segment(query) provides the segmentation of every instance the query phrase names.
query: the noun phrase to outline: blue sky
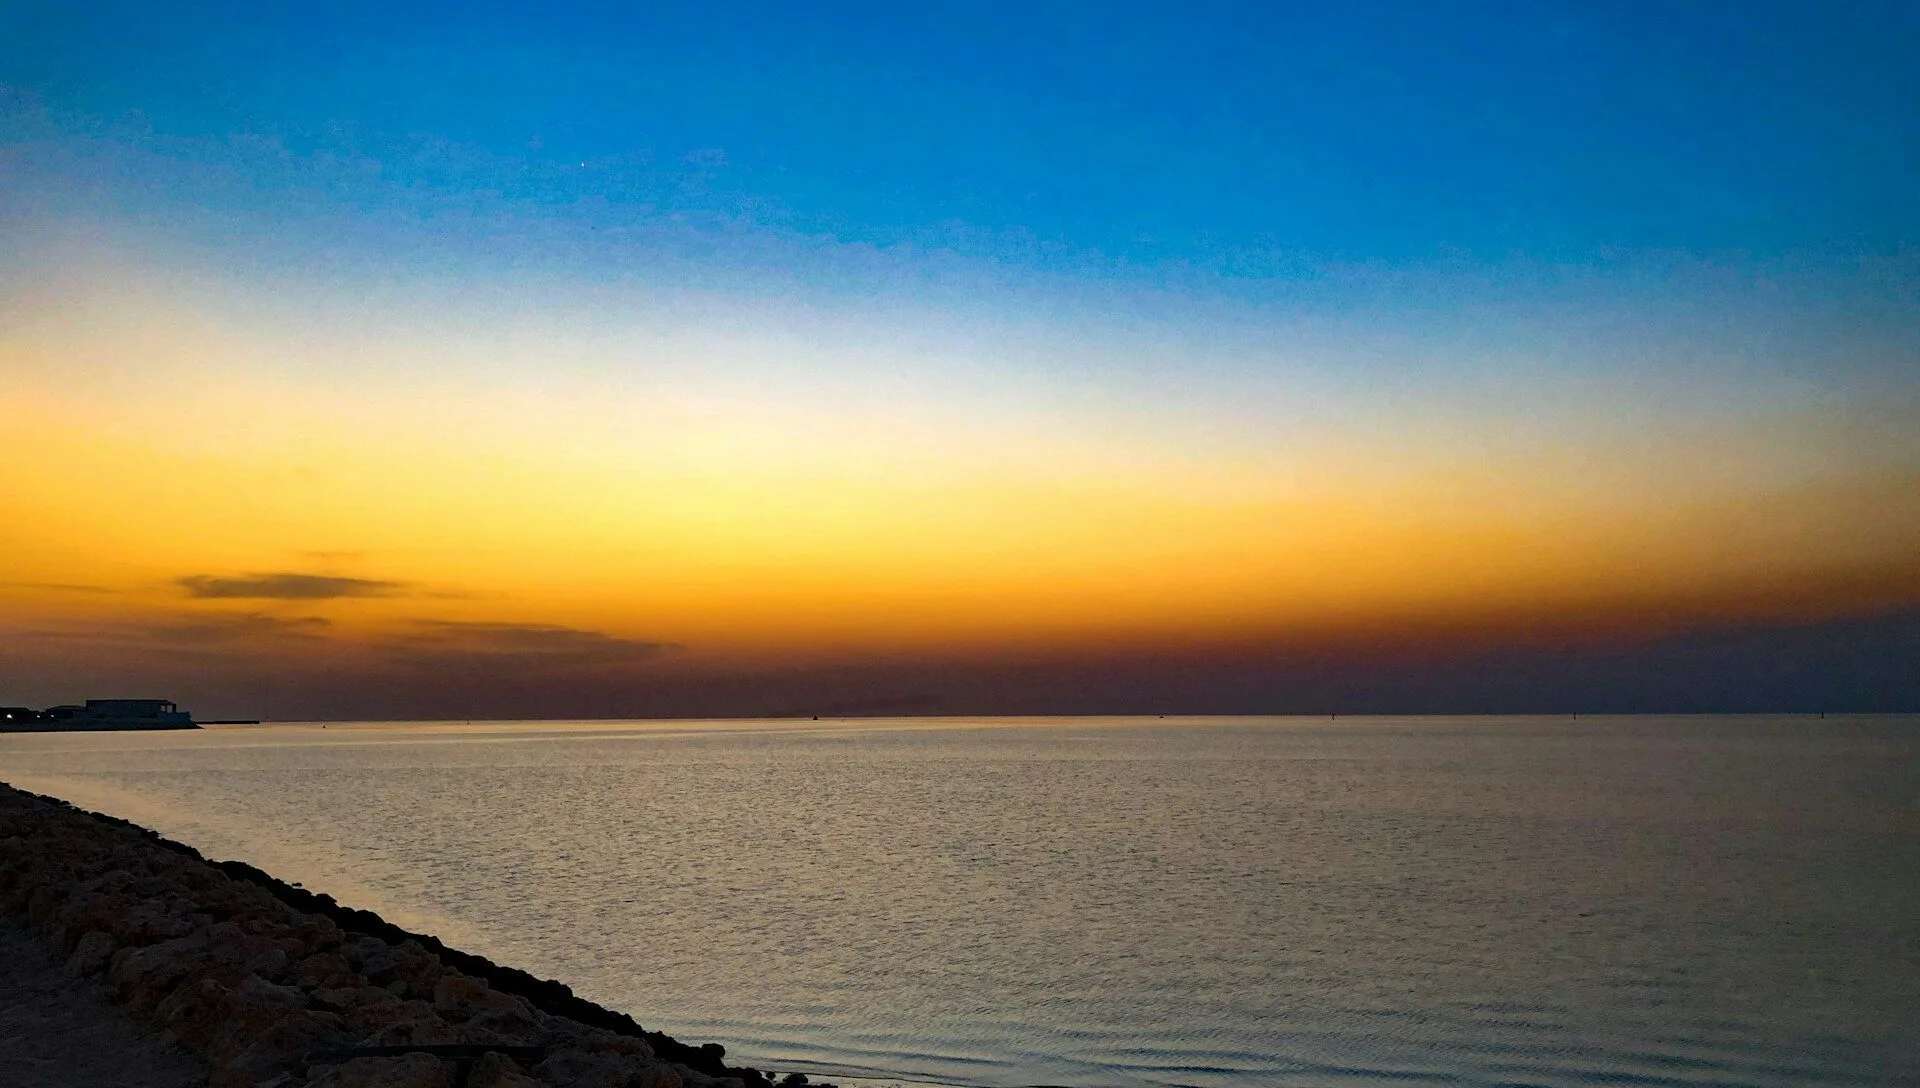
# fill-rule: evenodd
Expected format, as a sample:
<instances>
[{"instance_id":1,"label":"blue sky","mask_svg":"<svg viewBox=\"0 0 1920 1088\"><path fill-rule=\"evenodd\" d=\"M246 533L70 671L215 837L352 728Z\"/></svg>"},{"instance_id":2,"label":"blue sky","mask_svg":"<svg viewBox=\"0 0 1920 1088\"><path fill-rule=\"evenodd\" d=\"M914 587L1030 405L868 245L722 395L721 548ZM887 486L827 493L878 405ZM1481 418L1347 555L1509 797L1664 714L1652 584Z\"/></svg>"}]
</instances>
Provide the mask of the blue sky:
<instances>
[{"instance_id":1,"label":"blue sky","mask_svg":"<svg viewBox=\"0 0 1920 1088\"><path fill-rule=\"evenodd\" d=\"M355 375L393 339L470 345L443 365L484 372L491 342L525 343L539 331L586 345L512 365L525 371L636 370L636 352L591 346L652 337L656 361L697 340L749 335L675 366L802 403L865 388L1076 425L1210 444L1270 445L1329 426L1393 437L1438 427L1448 442L1536 443L1549 433L1630 435L1730 417L1765 427L1812 410L1873 421L1848 453L1800 449L1794 476L1843 457L1903 461L1910 443L1887 449L1888 417L1920 400L1920 133L1920 13L1909 6L1416 4L1151 6L1113 4L478 6L452 18L437 5L344 3L313 10L242 5L13 5L0 14L0 74L13 194L0 205L21 241L6 279L27 284L68 263L80 298L133 282L268 338L360 345L302 365Z\"/></svg>"},{"instance_id":2,"label":"blue sky","mask_svg":"<svg viewBox=\"0 0 1920 1088\"><path fill-rule=\"evenodd\" d=\"M0 46L0 75L54 109L109 124L137 117L163 137L274 136L299 153L327 149L381 158L392 182L440 191L497 191L562 213L595 197L664 212L716 212L844 242L922 241L1002 260L1069 267L1189 265L1242 278L1302 275L1329 263L1507 262L1602 264L1647 251L1761 262L1795 254L1827 267L1911 246L1920 227L1913 181L1920 168L1920 14L1909 4L1532 4L1170 5L1080 4L478 6L455 17L438 4L324 5L325 12L257 5L47 5L11 4ZM428 140L457 145L458 161L434 163L395 153Z\"/></svg>"}]
</instances>

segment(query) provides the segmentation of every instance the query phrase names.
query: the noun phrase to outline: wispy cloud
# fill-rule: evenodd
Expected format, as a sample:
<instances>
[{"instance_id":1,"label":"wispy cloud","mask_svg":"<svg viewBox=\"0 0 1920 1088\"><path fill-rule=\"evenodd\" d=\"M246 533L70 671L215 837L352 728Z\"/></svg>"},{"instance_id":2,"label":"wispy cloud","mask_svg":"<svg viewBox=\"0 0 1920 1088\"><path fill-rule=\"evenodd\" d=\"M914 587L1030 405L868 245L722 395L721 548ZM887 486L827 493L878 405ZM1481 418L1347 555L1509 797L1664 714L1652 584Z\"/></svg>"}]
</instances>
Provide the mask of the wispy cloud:
<instances>
[{"instance_id":1,"label":"wispy cloud","mask_svg":"<svg viewBox=\"0 0 1920 1088\"><path fill-rule=\"evenodd\" d=\"M419 620L420 638L400 644L400 656L422 662L460 661L469 663L491 661L529 666L553 667L621 665L648 660L680 648L677 644L619 637L602 632L555 625Z\"/></svg>"},{"instance_id":2,"label":"wispy cloud","mask_svg":"<svg viewBox=\"0 0 1920 1088\"><path fill-rule=\"evenodd\" d=\"M110 658L122 652L196 650L210 644L245 643L244 649L260 648L292 638L302 650L311 650L315 641L331 628L331 620L319 616L283 617L250 612L198 614L179 612L117 622L59 622L16 628L0 624L0 649L15 649L25 645L73 647L76 656ZM223 646L221 653L228 653L238 647Z\"/></svg>"},{"instance_id":3,"label":"wispy cloud","mask_svg":"<svg viewBox=\"0 0 1920 1088\"><path fill-rule=\"evenodd\" d=\"M198 643L292 637L309 638L315 637L332 624L325 617L298 617L284 618L255 613L245 613L189 618L149 625L143 629L146 636L163 642L182 643Z\"/></svg>"},{"instance_id":4,"label":"wispy cloud","mask_svg":"<svg viewBox=\"0 0 1920 1088\"><path fill-rule=\"evenodd\" d=\"M0 587L67 593L94 594L113 594L119 591L109 587L87 584L39 582L0 582Z\"/></svg>"},{"instance_id":5,"label":"wispy cloud","mask_svg":"<svg viewBox=\"0 0 1920 1088\"><path fill-rule=\"evenodd\" d=\"M346 598L392 597L400 595L408 589L405 582L292 572L267 572L235 576L193 575L179 578L175 582L191 597L199 599L326 600Z\"/></svg>"}]
</instances>

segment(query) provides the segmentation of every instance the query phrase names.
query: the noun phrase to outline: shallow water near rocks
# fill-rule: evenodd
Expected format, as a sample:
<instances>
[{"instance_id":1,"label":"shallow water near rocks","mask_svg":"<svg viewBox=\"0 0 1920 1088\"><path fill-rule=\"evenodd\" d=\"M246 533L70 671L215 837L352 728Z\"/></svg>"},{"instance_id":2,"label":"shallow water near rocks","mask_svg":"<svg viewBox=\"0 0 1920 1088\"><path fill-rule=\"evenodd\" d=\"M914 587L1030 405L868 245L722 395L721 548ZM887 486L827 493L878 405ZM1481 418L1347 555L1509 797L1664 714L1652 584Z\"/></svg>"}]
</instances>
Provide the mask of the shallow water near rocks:
<instances>
[{"instance_id":1,"label":"shallow water near rocks","mask_svg":"<svg viewBox=\"0 0 1920 1088\"><path fill-rule=\"evenodd\" d=\"M1920 1078L1920 718L972 719L846 722L370 724L217 728L193 733L0 735L0 780L134 820L222 858L238 858L473 951L551 978L691 1042L725 1042L732 1061L843 1079L990 1086L1414 1084L1898 1085Z\"/></svg>"}]
</instances>

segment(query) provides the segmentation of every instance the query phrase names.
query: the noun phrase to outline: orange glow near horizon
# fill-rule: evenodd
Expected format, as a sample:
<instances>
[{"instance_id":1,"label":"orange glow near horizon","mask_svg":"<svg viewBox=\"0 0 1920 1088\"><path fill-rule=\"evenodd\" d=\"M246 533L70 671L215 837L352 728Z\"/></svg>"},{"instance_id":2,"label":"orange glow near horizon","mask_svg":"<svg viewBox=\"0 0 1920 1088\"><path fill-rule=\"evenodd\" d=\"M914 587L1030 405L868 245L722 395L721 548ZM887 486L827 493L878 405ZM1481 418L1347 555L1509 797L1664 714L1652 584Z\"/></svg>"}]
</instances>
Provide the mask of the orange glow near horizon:
<instances>
[{"instance_id":1,"label":"orange glow near horizon","mask_svg":"<svg viewBox=\"0 0 1920 1088\"><path fill-rule=\"evenodd\" d=\"M1920 478L1881 466L1829 465L1817 478L1728 486L1726 476L1796 445L1819 449L1821 420L1760 420L1672 436L1654 452L1597 440L1476 453L1369 437L1291 451L1193 450L1159 436L1021 422L961 424L905 405L899 420L716 401L682 391L625 393L588 382L529 391L378 376L378 368L327 381L249 371L244 346L207 338L171 377L168 342L138 353L152 366L101 365L106 347L7 343L9 468L0 478L8 610L45 621L240 614L326 619L329 639L399 637L420 620L547 624L681 644L700 657L807 660L847 652L925 654L1229 641L1298 632L1577 619L1647 611L1759 616L1905 602L1919 589L1906 552L1920 526ZM180 579L298 572L392 584L372 595L321 599L192 598Z\"/></svg>"},{"instance_id":2,"label":"orange glow near horizon","mask_svg":"<svg viewBox=\"0 0 1920 1088\"><path fill-rule=\"evenodd\" d=\"M1340 95L1289 68L1260 96L1208 84L1205 60L1176 88L1132 47L1047 56L1089 75L984 84L938 57L815 28L846 63L734 72L635 24L620 48L667 57L612 96L560 39L429 34L419 41L272 35L178 50L83 19L34 23L45 62L0 93L0 704L154 692L237 716L768 714L836 705L1015 713L1263 712L1329 705L1421 709L1903 707L1920 698L1908 646L1920 626L1920 275L1889 95L1855 66L1803 110L1762 95L1615 94L1620 80L1540 68L1542 95L1506 104L1507 81L1362 78ZM1033 59L997 32L981 56ZM1082 93L1138 82L1138 100Z\"/></svg>"}]
</instances>

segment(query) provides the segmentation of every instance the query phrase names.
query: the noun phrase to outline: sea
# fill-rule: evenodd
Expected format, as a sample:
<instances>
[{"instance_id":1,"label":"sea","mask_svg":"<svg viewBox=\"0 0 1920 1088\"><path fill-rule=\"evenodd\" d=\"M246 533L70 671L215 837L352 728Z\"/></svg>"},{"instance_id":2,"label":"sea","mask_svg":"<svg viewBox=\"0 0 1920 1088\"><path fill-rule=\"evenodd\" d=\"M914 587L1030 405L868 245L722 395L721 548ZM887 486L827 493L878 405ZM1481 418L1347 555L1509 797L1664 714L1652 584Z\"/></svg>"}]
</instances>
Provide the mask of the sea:
<instances>
[{"instance_id":1,"label":"sea","mask_svg":"<svg viewBox=\"0 0 1920 1088\"><path fill-rule=\"evenodd\" d=\"M0 735L0 780L128 819L546 978L690 1042L722 1042L732 1062L870 1088L926 1084L973 1088L1356 1085L1910 1086L1920 1082L1920 717L1589 717L1127 718L281 724L188 732Z\"/></svg>"}]
</instances>

